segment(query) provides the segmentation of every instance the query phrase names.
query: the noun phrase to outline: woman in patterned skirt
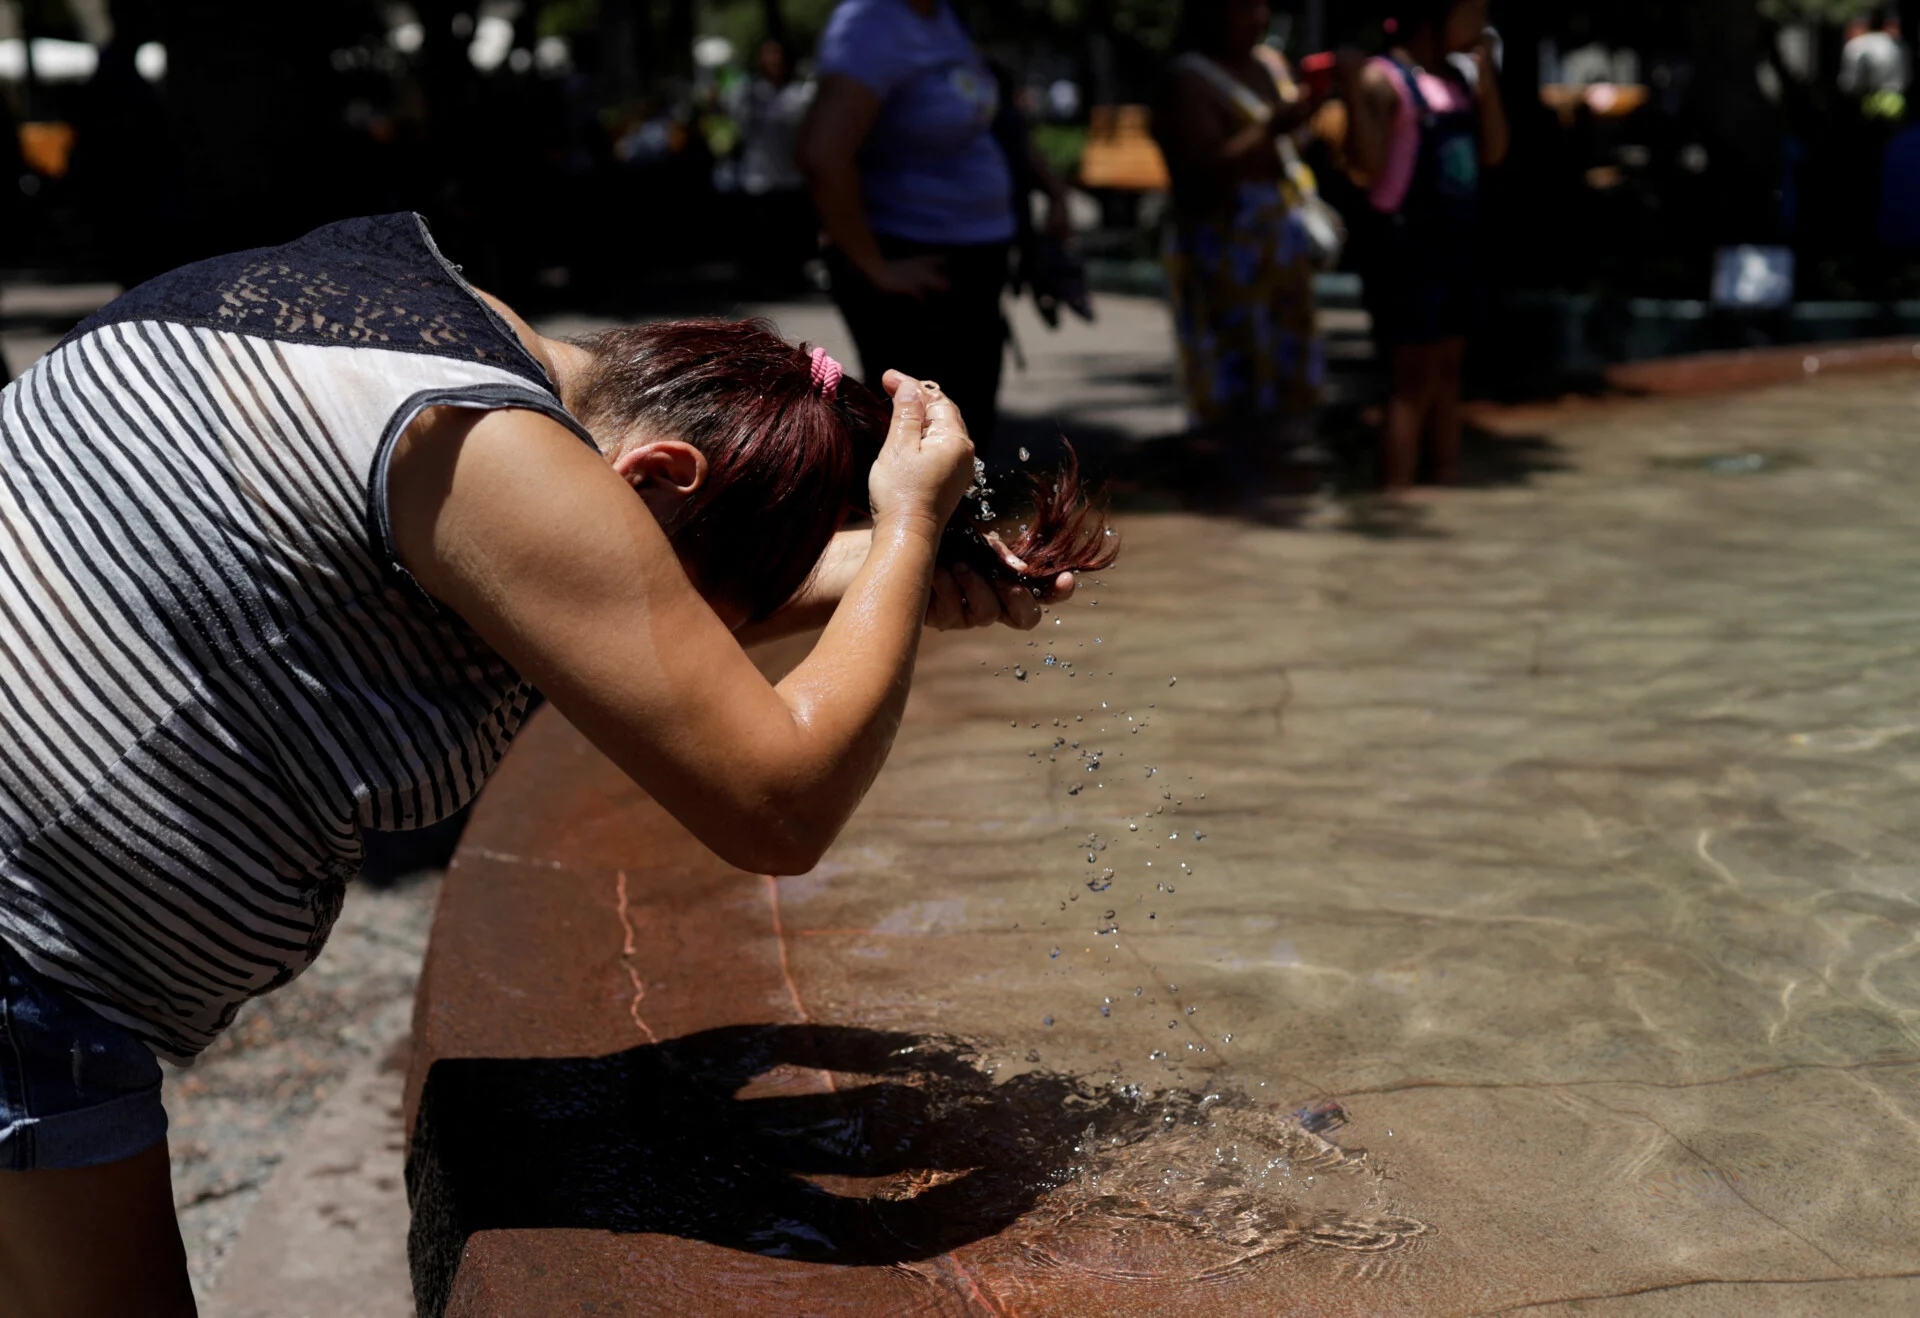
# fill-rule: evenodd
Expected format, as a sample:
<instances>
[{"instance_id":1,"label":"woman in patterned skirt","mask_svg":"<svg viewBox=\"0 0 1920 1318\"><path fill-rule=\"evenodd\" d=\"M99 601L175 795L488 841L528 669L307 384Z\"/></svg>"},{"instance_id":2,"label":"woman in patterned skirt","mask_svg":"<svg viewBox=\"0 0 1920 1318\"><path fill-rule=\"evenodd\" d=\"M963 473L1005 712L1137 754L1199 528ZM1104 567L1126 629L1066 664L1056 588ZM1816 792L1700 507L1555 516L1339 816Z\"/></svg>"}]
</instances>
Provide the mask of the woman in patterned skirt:
<instances>
[{"instance_id":1,"label":"woman in patterned skirt","mask_svg":"<svg viewBox=\"0 0 1920 1318\"><path fill-rule=\"evenodd\" d=\"M1180 371L1192 425L1220 435L1243 470L1255 465L1249 459L1302 436L1299 429L1312 418L1324 372L1323 348L1317 333L1310 245L1296 208L1298 201L1276 145L1278 138L1304 122L1311 110L1278 54L1263 44L1272 17L1266 0L1196 0L1188 6L1183 54L1175 61L1155 124L1172 179L1174 214L1167 235L1165 257L1180 352Z\"/></svg>"}]
</instances>

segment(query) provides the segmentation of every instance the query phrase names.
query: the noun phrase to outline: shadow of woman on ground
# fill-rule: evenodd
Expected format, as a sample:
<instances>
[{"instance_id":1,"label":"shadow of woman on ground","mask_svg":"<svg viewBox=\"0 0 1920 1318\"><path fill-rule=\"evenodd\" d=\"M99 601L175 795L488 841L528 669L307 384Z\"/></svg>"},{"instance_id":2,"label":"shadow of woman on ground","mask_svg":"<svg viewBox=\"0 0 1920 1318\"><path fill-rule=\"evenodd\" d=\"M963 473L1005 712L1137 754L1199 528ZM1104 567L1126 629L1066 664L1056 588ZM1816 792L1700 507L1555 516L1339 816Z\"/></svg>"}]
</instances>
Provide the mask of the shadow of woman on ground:
<instances>
[{"instance_id":1,"label":"shadow of woman on ground","mask_svg":"<svg viewBox=\"0 0 1920 1318\"><path fill-rule=\"evenodd\" d=\"M721 1028L601 1057L440 1060L428 1072L407 1165L413 1220L409 1246L421 1314L439 1314L468 1236L499 1228L579 1228L671 1234L765 1255L847 1265L885 1265L932 1257L1007 1228L1049 1190L1071 1179L1088 1128L1105 1144L1143 1139L1160 1121L1135 1097L1038 1070L997 1079L961 1044L857 1028L770 1025Z\"/></svg>"}]
</instances>

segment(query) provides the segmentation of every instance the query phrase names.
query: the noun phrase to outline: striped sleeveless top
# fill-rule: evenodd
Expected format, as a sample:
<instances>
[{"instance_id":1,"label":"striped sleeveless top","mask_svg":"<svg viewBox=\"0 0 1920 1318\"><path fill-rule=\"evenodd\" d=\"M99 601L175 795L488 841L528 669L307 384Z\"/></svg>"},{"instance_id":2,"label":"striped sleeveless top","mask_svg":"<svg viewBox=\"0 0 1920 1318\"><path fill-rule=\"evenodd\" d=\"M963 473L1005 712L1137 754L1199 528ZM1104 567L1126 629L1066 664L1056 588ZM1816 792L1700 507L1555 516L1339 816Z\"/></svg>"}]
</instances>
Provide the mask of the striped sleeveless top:
<instances>
[{"instance_id":1,"label":"striped sleeveless top","mask_svg":"<svg viewBox=\"0 0 1920 1318\"><path fill-rule=\"evenodd\" d=\"M441 820L473 797L521 724L531 693L510 666L452 613L436 608L395 563L387 522L385 468L397 436L423 407L526 408L546 413L592 441L565 412L539 364L439 253L417 215L394 215L334 223L292 243L192 264L137 288L96 314L0 395L0 935L39 972L174 1060L188 1060L230 1021L242 1001L292 979L316 957L362 860L362 829L407 829Z\"/></svg>"}]
</instances>

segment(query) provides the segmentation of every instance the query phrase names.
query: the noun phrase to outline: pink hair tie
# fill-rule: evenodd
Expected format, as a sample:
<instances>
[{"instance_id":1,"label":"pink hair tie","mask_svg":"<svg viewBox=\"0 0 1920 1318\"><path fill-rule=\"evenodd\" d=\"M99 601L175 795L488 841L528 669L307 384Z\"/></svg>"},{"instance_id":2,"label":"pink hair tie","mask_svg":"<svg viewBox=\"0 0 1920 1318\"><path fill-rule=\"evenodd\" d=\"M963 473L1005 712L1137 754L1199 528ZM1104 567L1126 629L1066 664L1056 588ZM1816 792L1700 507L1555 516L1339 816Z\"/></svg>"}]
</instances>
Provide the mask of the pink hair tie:
<instances>
[{"instance_id":1,"label":"pink hair tie","mask_svg":"<svg viewBox=\"0 0 1920 1318\"><path fill-rule=\"evenodd\" d=\"M821 347L814 347L810 352L812 381L826 399L831 400L836 397L838 385L844 374L844 368Z\"/></svg>"}]
</instances>

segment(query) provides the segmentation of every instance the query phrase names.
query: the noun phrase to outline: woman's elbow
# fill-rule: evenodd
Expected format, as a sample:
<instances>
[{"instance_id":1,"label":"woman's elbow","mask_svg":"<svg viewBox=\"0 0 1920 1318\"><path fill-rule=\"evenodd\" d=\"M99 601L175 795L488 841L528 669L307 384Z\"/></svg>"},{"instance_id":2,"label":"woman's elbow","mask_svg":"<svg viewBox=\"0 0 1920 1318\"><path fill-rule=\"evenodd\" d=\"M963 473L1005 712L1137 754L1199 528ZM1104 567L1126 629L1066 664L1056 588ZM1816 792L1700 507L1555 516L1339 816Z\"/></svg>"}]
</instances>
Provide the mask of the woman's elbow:
<instances>
[{"instance_id":1,"label":"woman's elbow","mask_svg":"<svg viewBox=\"0 0 1920 1318\"><path fill-rule=\"evenodd\" d=\"M795 148L794 163L806 184L811 188L817 188L821 179L822 171L819 153L814 149L809 141L803 139Z\"/></svg>"},{"instance_id":2,"label":"woman's elbow","mask_svg":"<svg viewBox=\"0 0 1920 1318\"><path fill-rule=\"evenodd\" d=\"M845 151L834 144L829 133L818 126L804 134L795 151L795 162L803 178L810 187L817 189L826 181L845 171L851 162Z\"/></svg>"},{"instance_id":3,"label":"woman's elbow","mask_svg":"<svg viewBox=\"0 0 1920 1318\"><path fill-rule=\"evenodd\" d=\"M836 837L839 829L829 829L798 821L781 819L757 821L727 830L725 837L709 840L709 845L721 859L741 870L765 875L784 876L804 874L816 868Z\"/></svg>"}]
</instances>

